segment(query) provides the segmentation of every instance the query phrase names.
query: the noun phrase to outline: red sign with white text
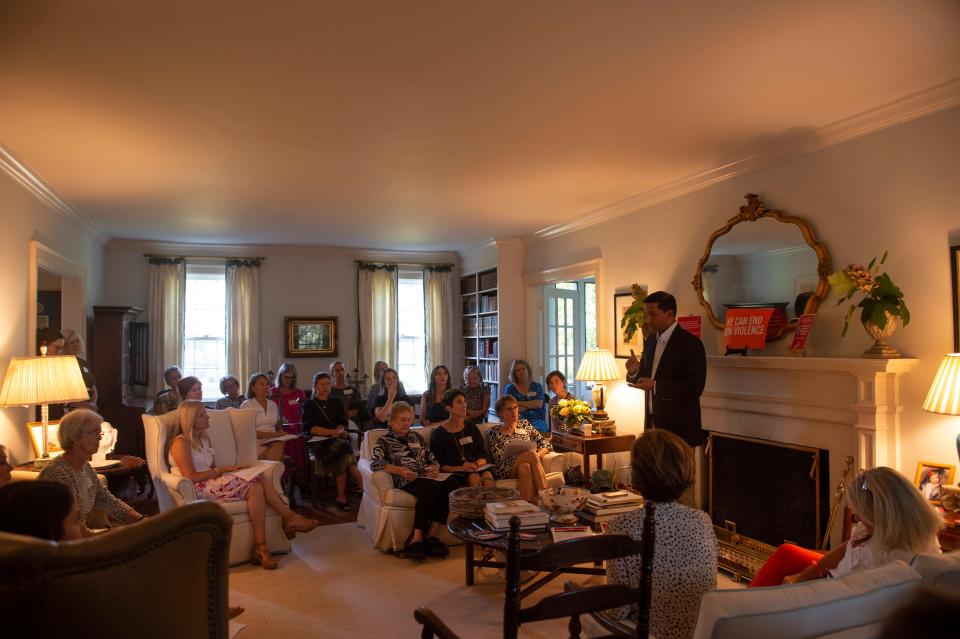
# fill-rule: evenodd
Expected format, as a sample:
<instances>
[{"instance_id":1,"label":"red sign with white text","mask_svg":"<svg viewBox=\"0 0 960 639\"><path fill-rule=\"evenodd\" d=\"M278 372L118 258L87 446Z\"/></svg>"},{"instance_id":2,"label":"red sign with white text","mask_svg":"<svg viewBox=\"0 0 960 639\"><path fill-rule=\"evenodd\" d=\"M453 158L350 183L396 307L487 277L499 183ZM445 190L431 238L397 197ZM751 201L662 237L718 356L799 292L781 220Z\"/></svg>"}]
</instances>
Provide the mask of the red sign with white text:
<instances>
[{"instance_id":1,"label":"red sign with white text","mask_svg":"<svg viewBox=\"0 0 960 639\"><path fill-rule=\"evenodd\" d=\"M765 348L768 327L774 308L755 308L745 309L729 308L726 313L723 344L725 348L736 349L761 349Z\"/></svg>"},{"instance_id":2,"label":"red sign with white text","mask_svg":"<svg viewBox=\"0 0 960 639\"><path fill-rule=\"evenodd\" d=\"M699 339L702 339L701 331L702 329L702 316L698 315L679 316L677 319L679 326Z\"/></svg>"},{"instance_id":3,"label":"red sign with white text","mask_svg":"<svg viewBox=\"0 0 960 639\"><path fill-rule=\"evenodd\" d=\"M798 351L804 349L812 326L815 314L803 314L798 320L796 329L790 350Z\"/></svg>"}]
</instances>

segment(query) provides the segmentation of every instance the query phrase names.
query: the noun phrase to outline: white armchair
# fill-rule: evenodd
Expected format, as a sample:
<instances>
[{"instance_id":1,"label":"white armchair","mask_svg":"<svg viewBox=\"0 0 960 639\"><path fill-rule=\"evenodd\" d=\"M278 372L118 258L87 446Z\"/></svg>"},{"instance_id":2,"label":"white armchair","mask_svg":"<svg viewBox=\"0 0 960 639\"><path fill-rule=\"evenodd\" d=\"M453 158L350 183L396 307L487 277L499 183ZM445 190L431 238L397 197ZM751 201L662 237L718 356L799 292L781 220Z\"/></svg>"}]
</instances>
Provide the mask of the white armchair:
<instances>
[{"instance_id":1,"label":"white armchair","mask_svg":"<svg viewBox=\"0 0 960 639\"><path fill-rule=\"evenodd\" d=\"M376 548L385 551L393 551L402 548L413 526L416 498L408 493L393 487L392 477L384 471L373 472L370 467L372 451L377 440L386 433L386 429L374 429L366 433L361 448L358 465L363 481L364 493L357 519L357 525L366 529ZM566 457L557 453L549 453L542 459L549 486L559 486L563 484L563 472L566 466ZM497 480L497 486L516 489L517 481L513 479ZM416 430L429 443L432 426ZM461 543L446 533L443 539L449 544ZM487 423L478 425L484 435L493 424Z\"/></svg>"},{"instance_id":2,"label":"white armchair","mask_svg":"<svg viewBox=\"0 0 960 639\"><path fill-rule=\"evenodd\" d=\"M198 499L192 482L170 472L167 457L169 439L175 423L176 411L159 416L143 414L147 461L161 512ZM207 410L211 423L208 432L218 465L247 465L257 462L257 445L255 431L255 411L229 408L225 410ZM233 519L229 559L231 565L248 562L253 544L253 533L245 500L219 503ZM269 506L266 513L267 546L272 553L289 552L291 545L283 531L281 516ZM273 482L278 494L283 495L280 480L283 470L281 462L260 461L273 467L264 473L261 480Z\"/></svg>"}]
</instances>

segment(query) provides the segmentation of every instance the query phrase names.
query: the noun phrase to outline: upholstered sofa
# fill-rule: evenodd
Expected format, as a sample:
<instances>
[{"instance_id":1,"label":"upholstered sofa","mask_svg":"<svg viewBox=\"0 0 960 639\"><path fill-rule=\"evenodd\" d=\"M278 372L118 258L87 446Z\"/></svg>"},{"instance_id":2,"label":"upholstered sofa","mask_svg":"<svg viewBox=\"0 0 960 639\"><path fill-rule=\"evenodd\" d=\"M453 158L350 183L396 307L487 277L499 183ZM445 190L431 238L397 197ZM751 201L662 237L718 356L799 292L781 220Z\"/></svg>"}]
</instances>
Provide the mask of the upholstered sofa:
<instances>
[{"instance_id":1,"label":"upholstered sofa","mask_svg":"<svg viewBox=\"0 0 960 639\"><path fill-rule=\"evenodd\" d=\"M255 463L267 463L272 467L262 475L262 481L272 482L278 493L283 495L280 480L283 470L282 463L257 460L257 444L255 430L255 410L229 408L225 410L208 410L210 421L209 435L218 465L247 465ZM142 418L144 424L146 457L161 512L198 500L192 482L170 472L167 459L168 443L176 417L176 411L159 416L144 414ZM232 501L219 504L233 519L234 525L230 553L230 565L248 562L254 539L245 501ZM290 552L291 544L284 534L280 514L267 506L266 526L268 547L272 553Z\"/></svg>"},{"instance_id":2,"label":"upholstered sofa","mask_svg":"<svg viewBox=\"0 0 960 639\"><path fill-rule=\"evenodd\" d=\"M228 637L228 556L232 521L222 508L210 503L199 502L83 540L59 543L0 532L0 635L7 637L136 637L140 639L207 639Z\"/></svg>"},{"instance_id":3,"label":"upholstered sofa","mask_svg":"<svg viewBox=\"0 0 960 639\"><path fill-rule=\"evenodd\" d=\"M366 529L376 548L385 551L393 551L402 547L413 525L415 497L393 487L392 477L384 471L373 472L370 467L372 451L378 439L386 433L386 429L374 429L366 433L362 446L358 466L363 479L364 494L358 515L357 524ZM567 461L563 454L549 453L542 460L547 476L548 486L558 486L563 484L563 474ZM516 479L498 480L497 485L501 487L517 488ZM414 429L429 443L432 427ZM485 423L478 426L484 435L493 424ZM445 535L444 540L451 544L459 542L450 535Z\"/></svg>"}]
</instances>

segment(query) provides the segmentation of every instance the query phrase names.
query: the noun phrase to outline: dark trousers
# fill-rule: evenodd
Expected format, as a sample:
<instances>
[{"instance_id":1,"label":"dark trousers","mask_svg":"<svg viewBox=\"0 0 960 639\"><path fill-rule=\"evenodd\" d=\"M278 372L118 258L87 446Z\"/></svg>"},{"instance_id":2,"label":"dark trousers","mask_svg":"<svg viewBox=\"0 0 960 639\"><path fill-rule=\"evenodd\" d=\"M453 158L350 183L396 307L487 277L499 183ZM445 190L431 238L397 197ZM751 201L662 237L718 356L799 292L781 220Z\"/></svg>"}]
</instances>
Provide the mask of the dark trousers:
<instances>
[{"instance_id":1,"label":"dark trousers","mask_svg":"<svg viewBox=\"0 0 960 639\"><path fill-rule=\"evenodd\" d=\"M446 525L449 514L449 494L460 486L452 476L443 481L424 478L418 478L404 485L402 489L417 498L414 519L414 529L427 531L431 521Z\"/></svg>"}]
</instances>

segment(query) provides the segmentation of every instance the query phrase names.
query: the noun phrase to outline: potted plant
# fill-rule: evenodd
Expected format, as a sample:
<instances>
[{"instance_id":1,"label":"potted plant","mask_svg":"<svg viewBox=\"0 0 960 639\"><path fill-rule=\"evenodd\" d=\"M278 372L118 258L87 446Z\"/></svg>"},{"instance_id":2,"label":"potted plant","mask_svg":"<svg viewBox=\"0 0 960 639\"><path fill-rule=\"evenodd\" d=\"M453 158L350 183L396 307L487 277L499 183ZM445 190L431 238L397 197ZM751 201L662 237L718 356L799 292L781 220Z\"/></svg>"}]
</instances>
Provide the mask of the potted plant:
<instances>
[{"instance_id":1,"label":"potted plant","mask_svg":"<svg viewBox=\"0 0 960 639\"><path fill-rule=\"evenodd\" d=\"M861 309L860 320L865 330L875 341L873 346L863 354L869 357L900 357L899 352L887 345L887 340L894 331L898 318L905 327L910 322L910 315L902 292L893 282L887 272L880 272L880 268L885 262L888 254L886 250L878 263L876 256L866 266L851 264L828 277L833 292L838 296L837 307L849 301L851 303L844 317L842 335L846 335L850 319L858 307Z\"/></svg>"},{"instance_id":2,"label":"potted plant","mask_svg":"<svg viewBox=\"0 0 960 639\"><path fill-rule=\"evenodd\" d=\"M644 305L647 294L647 290L635 283L631 287L631 292L633 296L633 301L631 305L624 313L620 323L620 327L623 332L623 337L624 341L630 341L638 330L643 331L645 326L645 309Z\"/></svg>"}]
</instances>

